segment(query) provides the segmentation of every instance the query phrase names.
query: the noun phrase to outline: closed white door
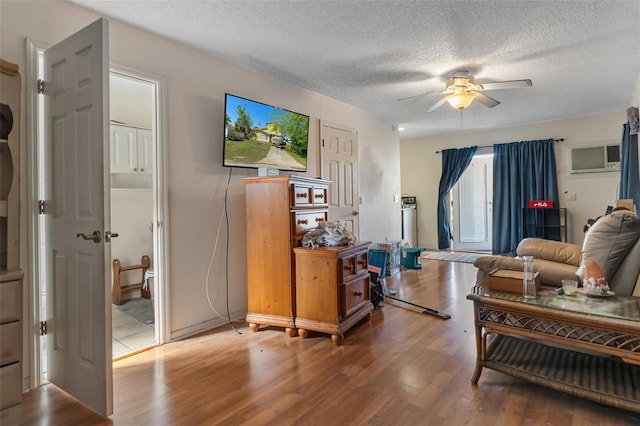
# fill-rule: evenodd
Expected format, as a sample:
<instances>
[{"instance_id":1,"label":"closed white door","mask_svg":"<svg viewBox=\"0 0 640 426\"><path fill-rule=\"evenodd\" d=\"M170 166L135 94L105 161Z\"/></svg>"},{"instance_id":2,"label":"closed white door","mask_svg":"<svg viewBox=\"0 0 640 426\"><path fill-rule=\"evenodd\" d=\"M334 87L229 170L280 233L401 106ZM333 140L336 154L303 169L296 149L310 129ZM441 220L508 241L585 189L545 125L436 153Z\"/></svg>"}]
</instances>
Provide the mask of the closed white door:
<instances>
[{"instance_id":1,"label":"closed white door","mask_svg":"<svg viewBox=\"0 0 640 426\"><path fill-rule=\"evenodd\" d=\"M105 244L105 233L110 231L109 180L109 98L108 21L101 19L44 52L44 76L45 146L49 166L46 175L50 244L47 249L47 328L48 380L103 416L112 414L111 310L109 270L110 258L109 244Z\"/></svg>"},{"instance_id":2,"label":"closed white door","mask_svg":"<svg viewBox=\"0 0 640 426\"><path fill-rule=\"evenodd\" d=\"M328 220L341 223L358 237L359 233L358 151L357 132L325 122L321 122L321 177L332 182L329 189L329 199Z\"/></svg>"},{"instance_id":3,"label":"closed white door","mask_svg":"<svg viewBox=\"0 0 640 426\"><path fill-rule=\"evenodd\" d=\"M490 251L492 247L492 170L492 155L476 155L451 192L453 217L451 226L453 235L453 249L459 250L482 251Z\"/></svg>"}]
</instances>

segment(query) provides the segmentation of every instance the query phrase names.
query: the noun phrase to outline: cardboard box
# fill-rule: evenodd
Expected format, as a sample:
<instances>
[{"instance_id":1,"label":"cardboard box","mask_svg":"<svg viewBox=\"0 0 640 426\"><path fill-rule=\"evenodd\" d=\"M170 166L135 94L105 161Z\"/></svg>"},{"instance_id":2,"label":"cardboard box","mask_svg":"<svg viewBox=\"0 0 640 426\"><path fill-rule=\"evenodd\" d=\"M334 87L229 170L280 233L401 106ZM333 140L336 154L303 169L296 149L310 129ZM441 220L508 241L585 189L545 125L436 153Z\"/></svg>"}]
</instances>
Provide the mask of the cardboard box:
<instances>
[{"instance_id":1,"label":"cardboard box","mask_svg":"<svg viewBox=\"0 0 640 426\"><path fill-rule=\"evenodd\" d=\"M377 248L388 252L387 261L385 275L392 275L400 272L401 254L401 241L388 241L384 243L377 243Z\"/></svg>"},{"instance_id":2,"label":"cardboard box","mask_svg":"<svg viewBox=\"0 0 640 426\"><path fill-rule=\"evenodd\" d=\"M494 290L498 290L510 292L523 293L523 283L524 271L503 270L499 269L490 272L488 281L484 285ZM535 272L534 275L536 290L539 290L540 284L539 272Z\"/></svg>"}]
</instances>

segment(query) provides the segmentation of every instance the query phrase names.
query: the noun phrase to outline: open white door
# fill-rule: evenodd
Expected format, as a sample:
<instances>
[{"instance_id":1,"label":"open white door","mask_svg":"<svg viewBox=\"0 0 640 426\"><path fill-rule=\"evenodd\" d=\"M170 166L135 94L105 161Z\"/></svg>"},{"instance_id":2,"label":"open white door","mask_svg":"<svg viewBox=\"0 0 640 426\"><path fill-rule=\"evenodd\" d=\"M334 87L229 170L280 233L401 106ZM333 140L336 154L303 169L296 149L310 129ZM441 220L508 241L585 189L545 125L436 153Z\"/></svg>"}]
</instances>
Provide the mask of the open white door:
<instances>
[{"instance_id":1,"label":"open white door","mask_svg":"<svg viewBox=\"0 0 640 426\"><path fill-rule=\"evenodd\" d=\"M109 170L109 76L108 21L101 19L44 52L44 86L45 146L49 169L46 173L48 199L45 210L49 220L50 245L47 254L47 330L48 380L103 416L112 414L111 307L109 277L110 250L104 239L110 239Z\"/></svg>"},{"instance_id":2,"label":"open white door","mask_svg":"<svg viewBox=\"0 0 640 426\"><path fill-rule=\"evenodd\" d=\"M329 221L338 221L359 237L359 217L358 156L358 147L357 132L325 122L321 122L321 178L331 181L329 192L329 204L328 217Z\"/></svg>"}]
</instances>

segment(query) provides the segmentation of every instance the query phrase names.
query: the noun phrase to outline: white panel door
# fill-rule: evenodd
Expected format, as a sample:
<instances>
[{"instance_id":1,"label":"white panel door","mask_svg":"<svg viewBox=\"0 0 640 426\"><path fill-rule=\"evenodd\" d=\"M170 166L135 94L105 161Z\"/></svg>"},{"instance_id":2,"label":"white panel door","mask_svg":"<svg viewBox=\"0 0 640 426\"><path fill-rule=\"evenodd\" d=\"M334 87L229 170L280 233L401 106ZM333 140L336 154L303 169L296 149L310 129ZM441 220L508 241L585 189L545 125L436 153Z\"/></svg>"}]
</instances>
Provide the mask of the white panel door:
<instances>
[{"instance_id":1,"label":"white panel door","mask_svg":"<svg viewBox=\"0 0 640 426\"><path fill-rule=\"evenodd\" d=\"M359 233L359 222L358 218L359 210L358 175L358 144L356 132L322 122L321 127L321 178L331 181L329 192L329 201L328 220L342 223L358 237Z\"/></svg>"},{"instance_id":2,"label":"white panel door","mask_svg":"<svg viewBox=\"0 0 640 426\"><path fill-rule=\"evenodd\" d=\"M476 155L455 186L452 191L453 218L451 226L453 235L453 248L457 250L488 251L492 250L492 200L493 194L492 155Z\"/></svg>"},{"instance_id":3,"label":"white panel door","mask_svg":"<svg viewBox=\"0 0 640 426\"><path fill-rule=\"evenodd\" d=\"M108 21L101 19L46 51L44 55L45 150L49 153L47 178L50 201L48 207L51 242L47 254L47 344L48 380L100 414L108 417L112 411L111 310L109 271L110 257L109 243L105 245L105 234L109 229L109 112Z\"/></svg>"}]
</instances>

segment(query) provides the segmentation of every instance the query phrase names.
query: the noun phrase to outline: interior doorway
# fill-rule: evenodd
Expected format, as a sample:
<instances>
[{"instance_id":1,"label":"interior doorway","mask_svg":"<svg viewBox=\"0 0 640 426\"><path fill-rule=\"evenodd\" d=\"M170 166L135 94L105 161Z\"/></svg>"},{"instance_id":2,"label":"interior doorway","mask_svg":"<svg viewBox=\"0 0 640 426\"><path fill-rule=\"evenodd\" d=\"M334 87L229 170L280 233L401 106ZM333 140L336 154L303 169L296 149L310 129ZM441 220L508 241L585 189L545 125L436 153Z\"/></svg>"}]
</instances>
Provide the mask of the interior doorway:
<instances>
[{"instance_id":1,"label":"interior doorway","mask_svg":"<svg viewBox=\"0 0 640 426\"><path fill-rule=\"evenodd\" d=\"M453 236L452 250L471 251L490 252L492 248L492 214L493 192L493 178L492 167L493 157L492 148L487 149L479 149L468 167L450 193L452 210L450 222Z\"/></svg>"},{"instance_id":2,"label":"interior doorway","mask_svg":"<svg viewBox=\"0 0 640 426\"><path fill-rule=\"evenodd\" d=\"M118 198L125 198L123 188L131 189L127 195L135 200L137 206L115 199L112 193L107 193L116 216L136 210L143 204L146 212L144 225L140 226L134 239L145 240L145 249L132 249L139 253L137 263L144 254L150 258L150 268L144 279L152 296L150 313L148 307L146 314L152 321L151 333L129 340L126 350L114 344L113 339L120 339L119 331L114 332L118 324L112 324L109 340L113 359L123 357L154 345L166 343L170 340L168 325L166 269L167 243L165 227L168 207L164 175L166 168L164 156L164 131L162 105L164 82L160 77L112 66L109 75L127 82L130 90L137 88L148 93L148 106L143 108L148 118L146 126L135 120L131 123L121 122L121 114L110 114L111 124L124 126L145 128L141 140L144 147L141 157L148 164L145 177L113 176L110 183L112 188L120 190ZM30 386L34 388L48 382L47 347L46 339L37 332L49 316L47 310L52 310L47 297L47 272L46 254L51 225L47 213L38 213L38 201L29 211L30 257L34 260L30 268L32 276L32 297L30 301L32 316L32 338L29 344L31 356L30 365ZM28 200L34 200L47 200L47 170L51 153L46 145L43 131L45 114L42 97L37 94L37 84L28 85L28 116L33 117L28 123ZM30 81L35 82L43 78L43 53L50 47L28 39L27 48L29 58L27 71ZM130 221L126 219L122 230L115 228L121 224L112 224L111 231L120 235L112 241L112 246L119 241L126 240L129 233ZM132 292L124 297L125 300L134 299L139 293ZM127 266L129 261L116 252L115 256L122 257L123 266ZM113 274L108 274L112 279L105 283L110 290L113 282ZM118 103L115 93L110 93L110 97ZM110 87L114 80L110 78Z\"/></svg>"},{"instance_id":3,"label":"interior doorway","mask_svg":"<svg viewBox=\"0 0 640 426\"><path fill-rule=\"evenodd\" d=\"M156 283L154 269L156 262L154 254L154 220L153 185L155 169L153 160L155 149L156 83L142 79L134 74L111 70L110 75L110 164L111 230L119 236L111 241L112 282L112 349L113 359L118 359L156 345L154 301Z\"/></svg>"}]
</instances>

